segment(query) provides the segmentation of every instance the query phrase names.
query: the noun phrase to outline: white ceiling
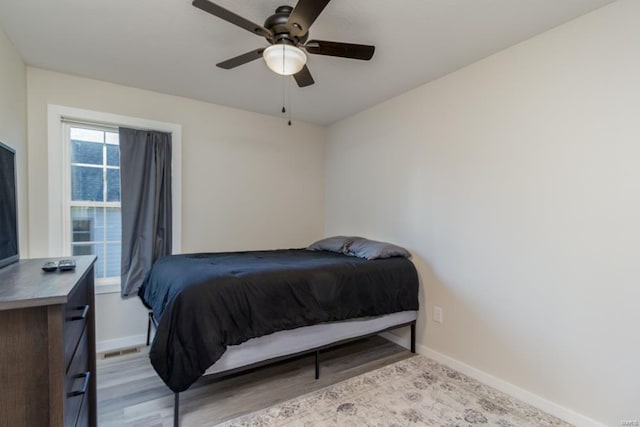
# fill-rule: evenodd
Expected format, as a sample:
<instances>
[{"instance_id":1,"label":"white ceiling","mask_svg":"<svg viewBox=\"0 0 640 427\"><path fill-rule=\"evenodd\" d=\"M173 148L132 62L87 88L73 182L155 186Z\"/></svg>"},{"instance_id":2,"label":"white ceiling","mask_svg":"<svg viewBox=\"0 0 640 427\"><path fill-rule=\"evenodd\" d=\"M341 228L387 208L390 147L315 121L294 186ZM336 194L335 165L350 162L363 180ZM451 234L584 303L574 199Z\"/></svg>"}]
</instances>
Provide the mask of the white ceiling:
<instances>
[{"instance_id":1,"label":"white ceiling","mask_svg":"<svg viewBox=\"0 0 640 427\"><path fill-rule=\"evenodd\" d=\"M269 70L261 59L232 70L215 68L216 63L268 44L265 40L193 7L190 0L0 0L0 25L29 65L201 100L267 114L280 115L284 80ZM376 45L376 53L370 62L309 55L308 65L316 82L312 87L299 89L290 77L285 80L287 87L291 81L293 118L323 124L329 124L432 80L613 1L604 0L332 0L310 30L310 38ZM218 4L260 24L281 4L294 4L295 0L217 0Z\"/></svg>"}]
</instances>

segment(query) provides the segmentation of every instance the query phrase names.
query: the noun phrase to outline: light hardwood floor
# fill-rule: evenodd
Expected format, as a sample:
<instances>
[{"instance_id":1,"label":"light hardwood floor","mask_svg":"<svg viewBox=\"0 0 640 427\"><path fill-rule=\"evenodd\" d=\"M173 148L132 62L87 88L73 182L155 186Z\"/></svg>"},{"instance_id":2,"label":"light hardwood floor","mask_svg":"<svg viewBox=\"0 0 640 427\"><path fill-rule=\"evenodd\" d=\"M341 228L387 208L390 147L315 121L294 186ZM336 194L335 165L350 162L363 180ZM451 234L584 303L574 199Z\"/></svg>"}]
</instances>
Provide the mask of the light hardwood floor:
<instances>
[{"instance_id":1,"label":"light hardwood floor","mask_svg":"<svg viewBox=\"0 0 640 427\"><path fill-rule=\"evenodd\" d=\"M181 426L210 426L240 416L313 391L412 356L409 351L378 336L339 346L321 353L320 380L314 380L314 355L305 356L260 368L225 379L214 380L202 378L188 390L180 395ZM144 348L142 353L99 361L97 371L98 399L98 426L122 426L153 427L173 425L173 394L159 378L151 366Z\"/></svg>"}]
</instances>

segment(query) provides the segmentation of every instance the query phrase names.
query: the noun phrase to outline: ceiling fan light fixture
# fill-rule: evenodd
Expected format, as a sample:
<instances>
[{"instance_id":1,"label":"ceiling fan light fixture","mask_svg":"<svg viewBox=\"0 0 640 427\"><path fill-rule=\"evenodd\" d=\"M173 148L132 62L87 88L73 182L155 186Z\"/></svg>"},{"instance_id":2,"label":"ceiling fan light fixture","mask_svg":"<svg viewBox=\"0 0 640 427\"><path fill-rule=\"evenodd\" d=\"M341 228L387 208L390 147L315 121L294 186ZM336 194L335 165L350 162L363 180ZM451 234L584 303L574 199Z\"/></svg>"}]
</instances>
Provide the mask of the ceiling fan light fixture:
<instances>
[{"instance_id":1,"label":"ceiling fan light fixture","mask_svg":"<svg viewBox=\"0 0 640 427\"><path fill-rule=\"evenodd\" d=\"M307 60L306 54L299 48L295 46L286 44L275 44L266 48L263 53L263 57L268 67L277 74L286 75L293 75L302 70Z\"/></svg>"}]
</instances>

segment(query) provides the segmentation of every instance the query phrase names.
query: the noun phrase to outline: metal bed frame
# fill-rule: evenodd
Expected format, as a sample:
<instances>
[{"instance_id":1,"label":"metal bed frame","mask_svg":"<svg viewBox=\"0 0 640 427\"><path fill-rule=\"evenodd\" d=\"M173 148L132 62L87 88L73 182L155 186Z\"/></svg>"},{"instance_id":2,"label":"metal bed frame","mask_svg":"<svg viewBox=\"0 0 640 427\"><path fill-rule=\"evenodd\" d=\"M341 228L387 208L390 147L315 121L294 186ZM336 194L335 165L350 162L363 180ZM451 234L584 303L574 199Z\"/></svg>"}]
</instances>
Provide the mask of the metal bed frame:
<instances>
[{"instance_id":1,"label":"metal bed frame","mask_svg":"<svg viewBox=\"0 0 640 427\"><path fill-rule=\"evenodd\" d=\"M319 379L320 375L320 352L327 349L361 339L373 336L385 332L404 327L410 326L411 334L410 349L411 353L416 353L416 320L410 322L406 322L363 335L338 341L314 348L278 357L273 358L221 372L213 373L206 376L215 379L228 377L238 373L285 360L312 353L315 353L315 380ZM180 413L179 408L180 401L179 392L174 392L174 427L179 427L179 417ZM148 315L148 325L146 346L149 346L152 326L157 329L158 324L151 310Z\"/></svg>"}]
</instances>

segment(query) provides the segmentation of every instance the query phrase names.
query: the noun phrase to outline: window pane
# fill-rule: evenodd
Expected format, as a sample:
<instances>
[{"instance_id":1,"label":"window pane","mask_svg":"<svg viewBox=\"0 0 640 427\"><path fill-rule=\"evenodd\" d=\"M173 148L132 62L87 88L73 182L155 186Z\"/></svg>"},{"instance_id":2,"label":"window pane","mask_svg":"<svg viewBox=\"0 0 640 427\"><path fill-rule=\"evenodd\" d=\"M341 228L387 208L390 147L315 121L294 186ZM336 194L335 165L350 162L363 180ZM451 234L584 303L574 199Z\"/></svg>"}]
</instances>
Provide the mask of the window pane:
<instances>
[{"instance_id":1,"label":"window pane","mask_svg":"<svg viewBox=\"0 0 640 427\"><path fill-rule=\"evenodd\" d=\"M95 264L95 278L105 278L104 255L104 244L72 244L72 256L89 255L97 255L98 258Z\"/></svg>"},{"instance_id":2,"label":"window pane","mask_svg":"<svg viewBox=\"0 0 640 427\"><path fill-rule=\"evenodd\" d=\"M121 243L106 243L106 277L119 277L121 273L120 269L121 263Z\"/></svg>"},{"instance_id":3,"label":"window pane","mask_svg":"<svg viewBox=\"0 0 640 427\"><path fill-rule=\"evenodd\" d=\"M103 192L103 168L98 168L75 166L71 166L71 179L72 201L103 201L104 197Z\"/></svg>"},{"instance_id":4,"label":"window pane","mask_svg":"<svg viewBox=\"0 0 640 427\"><path fill-rule=\"evenodd\" d=\"M120 208L106 208L106 240L109 242L121 242L121 212Z\"/></svg>"},{"instance_id":5,"label":"window pane","mask_svg":"<svg viewBox=\"0 0 640 427\"><path fill-rule=\"evenodd\" d=\"M87 242L104 241L104 208L84 207L72 207L71 210L72 234L72 242Z\"/></svg>"},{"instance_id":6,"label":"window pane","mask_svg":"<svg viewBox=\"0 0 640 427\"><path fill-rule=\"evenodd\" d=\"M84 244L82 245L72 245L72 255L75 256L87 255L91 255L94 253L93 246L93 245Z\"/></svg>"},{"instance_id":7,"label":"window pane","mask_svg":"<svg viewBox=\"0 0 640 427\"><path fill-rule=\"evenodd\" d=\"M80 128L70 127L70 139L83 141L100 143L104 143L104 131Z\"/></svg>"},{"instance_id":8,"label":"window pane","mask_svg":"<svg viewBox=\"0 0 640 427\"><path fill-rule=\"evenodd\" d=\"M107 202L120 202L120 170L107 169Z\"/></svg>"},{"instance_id":9,"label":"window pane","mask_svg":"<svg viewBox=\"0 0 640 427\"><path fill-rule=\"evenodd\" d=\"M101 165L103 164L103 144L75 140L71 140L71 159L72 163L79 163Z\"/></svg>"},{"instance_id":10,"label":"window pane","mask_svg":"<svg viewBox=\"0 0 640 427\"><path fill-rule=\"evenodd\" d=\"M110 144L106 145L107 159L107 165L112 166L119 166L120 164L119 151L119 145L108 145Z\"/></svg>"},{"instance_id":11,"label":"window pane","mask_svg":"<svg viewBox=\"0 0 640 427\"><path fill-rule=\"evenodd\" d=\"M104 250L104 244L103 243L99 244L94 244L94 253L97 257L96 268L96 276L101 278L106 277L105 270L105 264L106 262Z\"/></svg>"},{"instance_id":12,"label":"window pane","mask_svg":"<svg viewBox=\"0 0 640 427\"><path fill-rule=\"evenodd\" d=\"M97 259L95 266L95 278L120 277L121 249L121 208L108 208L101 205L105 202L120 202L121 192L119 169L120 164L119 151L119 136L118 131L90 129L79 127L69 127L69 141L71 153L70 160L71 201L91 206L74 206L70 208L71 220L71 251L73 256L86 255L95 255Z\"/></svg>"},{"instance_id":13,"label":"window pane","mask_svg":"<svg viewBox=\"0 0 640 427\"><path fill-rule=\"evenodd\" d=\"M108 144L119 144L119 134L116 132L105 132L105 142Z\"/></svg>"}]
</instances>

